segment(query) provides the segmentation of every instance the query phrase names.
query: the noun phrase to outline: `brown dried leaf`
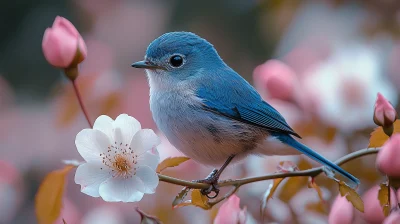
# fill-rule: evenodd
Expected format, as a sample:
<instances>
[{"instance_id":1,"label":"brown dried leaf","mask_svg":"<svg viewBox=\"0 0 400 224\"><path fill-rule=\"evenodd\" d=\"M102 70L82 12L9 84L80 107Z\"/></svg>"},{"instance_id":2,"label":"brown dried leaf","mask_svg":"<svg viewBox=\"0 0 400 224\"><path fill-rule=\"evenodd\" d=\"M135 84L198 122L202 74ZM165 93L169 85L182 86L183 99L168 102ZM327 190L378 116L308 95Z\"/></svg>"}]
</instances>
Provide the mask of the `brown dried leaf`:
<instances>
[{"instance_id":1,"label":"brown dried leaf","mask_svg":"<svg viewBox=\"0 0 400 224\"><path fill-rule=\"evenodd\" d=\"M264 212L266 208L268 200L271 199L274 193L279 185L283 180L285 178L278 178L273 180L273 183L271 183L265 192L263 198L260 210L261 216L264 217Z\"/></svg>"},{"instance_id":2,"label":"brown dried leaf","mask_svg":"<svg viewBox=\"0 0 400 224\"><path fill-rule=\"evenodd\" d=\"M344 197L345 196L348 201L358 210L362 212L364 212L364 204L361 198L357 192L352 188L346 185L345 182L341 181L339 183L338 181L339 187L339 191L342 197Z\"/></svg>"},{"instance_id":3,"label":"brown dried leaf","mask_svg":"<svg viewBox=\"0 0 400 224\"><path fill-rule=\"evenodd\" d=\"M179 204L181 204L186 196L187 196L187 194L190 190L190 188L186 187L184 187L181 191L175 198L172 204L172 206L173 208Z\"/></svg>"},{"instance_id":4,"label":"brown dried leaf","mask_svg":"<svg viewBox=\"0 0 400 224\"><path fill-rule=\"evenodd\" d=\"M305 207L308 211L311 211L316 212L322 214L327 214L328 212L326 208L323 203L319 202L309 202L311 203L307 203Z\"/></svg>"},{"instance_id":5,"label":"brown dried leaf","mask_svg":"<svg viewBox=\"0 0 400 224\"><path fill-rule=\"evenodd\" d=\"M278 178L273 180L272 187L271 184L265 193L266 196L267 194L267 196L265 202L265 203L269 202L267 201L273 197L273 195L281 182L285 179L283 178ZM269 191L268 194L267 193L267 191Z\"/></svg>"},{"instance_id":6,"label":"brown dried leaf","mask_svg":"<svg viewBox=\"0 0 400 224\"><path fill-rule=\"evenodd\" d=\"M303 186L307 184L308 179L305 177L292 177L287 180L287 181L282 187L281 193L279 194L279 198L283 201L287 203L288 203L293 196L297 194L297 193ZM297 166L299 170L304 170L312 168L311 164L305 159L303 158L298 162Z\"/></svg>"},{"instance_id":7,"label":"brown dried leaf","mask_svg":"<svg viewBox=\"0 0 400 224\"><path fill-rule=\"evenodd\" d=\"M301 189L306 185L307 185L307 178L305 177L290 177L286 182L281 188L281 190L279 196L279 197L283 202L288 203L299 191Z\"/></svg>"},{"instance_id":8,"label":"brown dried leaf","mask_svg":"<svg viewBox=\"0 0 400 224\"><path fill-rule=\"evenodd\" d=\"M141 222L139 223L144 224L162 224L162 223L157 217L149 215L142 211L137 207L136 210L140 215L141 217Z\"/></svg>"},{"instance_id":9,"label":"brown dried leaf","mask_svg":"<svg viewBox=\"0 0 400 224\"><path fill-rule=\"evenodd\" d=\"M159 164L158 165L156 171L158 173L160 173L167 168L171 167L175 167L186 161L190 159L191 158L185 157L168 157Z\"/></svg>"},{"instance_id":10,"label":"brown dried leaf","mask_svg":"<svg viewBox=\"0 0 400 224\"><path fill-rule=\"evenodd\" d=\"M38 223L43 224L50 224L54 222L59 216L61 212L62 204L62 199L65 187L65 177L75 166L71 165L67 165L62 169L53 171L46 176L41 184L35 197L35 207Z\"/></svg>"},{"instance_id":11,"label":"brown dried leaf","mask_svg":"<svg viewBox=\"0 0 400 224\"><path fill-rule=\"evenodd\" d=\"M209 205L207 196L203 195L200 191L199 189L194 189L196 190L193 190L191 195L192 199L191 200L192 204L196 206L204 209L207 210L211 208L211 206Z\"/></svg>"},{"instance_id":12,"label":"brown dried leaf","mask_svg":"<svg viewBox=\"0 0 400 224\"><path fill-rule=\"evenodd\" d=\"M297 165L299 170L304 170L313 168L312 167L312 166L310 162L304 158L301 158Z\"/></svg>"},{"instance_id":13,"label":"brown dried leaf","mask_svg":"<svg viewBox=\"0 0 400 224\"><path fill-rule=\"evenodd\" d=\"M100 112L101 110L100 114L110 114L113 110L114 108L118 107L119 104L120 106L122 99L122 94L117 92L112 92L110 93L104 97L103 97L100 105L101 107Z\"/></svg>"},{"instance_id":14,"label":"brown dried leaf","mask_svg":"<svg viewBox=\"0 0 400 224\"><path fill-rule=\"evenodd\" d=\"M381 147L389 138L384 132L382 127L377 127L371 134L369 146L368 147L370 148ZM393 134L396 133L400 133L400 121L399 119L394 122L394 127Z\"/></svg>"},{"instance_id":15,"label":"brown dried leaf","mask_svg":"<svg viewBox=\"0 0 400 224\"><path fill-rule=\"evenodd\" d=\"M325 200L323 198L322 192L320 188L316 183L314 179L313 181L312 177L310 181L309 180L308 186L309 188L313 188L317 191L319 198L321 202L321 203L325 203Z\"/></svg>"},{"instance_id":16,"label":"brown dried leaf","mask_svg":"<svg viewBox=\"0 0 400 224\"><path fill-rule=\"evenodd\" d=\"M208 198L205 195L201 194L200 190L198 189L194 189L192 192L191 196L191 200L188 200L184 202L178 204L173 207L173 208L177 208L185 206L193 205L205 209L203 210L208 210L212 208L208 202Z\"/></svg>"},{"instance_id":17,"label":"brown dried leaf","mask_svg":"<svg viewBox=\"0 0 400 224\"><path fill-rule=\"evenodd\" d=\"M378 199L382 208L384 215L387 217L390 213L391 208L390 207L390 192L389 194L390 189L387 183L381 183L380 186L380 188L378 192Z\"/></svg>"},{"instance_id":18,"label":"brown dried leaf","mask_svg":"<svg viewBox=\"0 0 400 224\"><path fill-rule=\"evenodd\" d=\"M180 203L174 206L173 205L173 209L182 207L187 206L193 205L191 202L191 200L187 200L185 201Z\"/></svg>"}]
</instances>

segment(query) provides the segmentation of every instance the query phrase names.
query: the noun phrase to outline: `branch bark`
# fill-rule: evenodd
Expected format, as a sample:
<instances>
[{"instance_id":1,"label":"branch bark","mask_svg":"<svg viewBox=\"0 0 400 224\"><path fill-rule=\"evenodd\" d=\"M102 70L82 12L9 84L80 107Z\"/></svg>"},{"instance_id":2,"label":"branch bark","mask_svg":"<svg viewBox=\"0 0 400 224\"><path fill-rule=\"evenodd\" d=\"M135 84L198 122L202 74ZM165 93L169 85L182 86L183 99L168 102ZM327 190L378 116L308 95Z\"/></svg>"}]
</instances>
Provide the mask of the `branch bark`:
<instances>
[{"instance_id":1,"label":"branch bark","mask_svg":"<svg viewBox=\"0 0 400 224\"><path fill-rule=\"evenodd\" d=\"M284 173L275 173L262 176L245 178L233 180L225 180L219 181L219 187L234 186L236 191L240 186L247 184L255 182L269 180L279 178L293 177L306 176L313 177L317 176L323 172L323 166L306 170ZM179 179L164 175L158 173L159 180L165 182L177 185L184 186L194 189L205 189L209 187L209 185L204 183L196 183ZM344 156L336 161L334 162L338 165L342 165L348 162L358 158L366 155L375 154L379 152L380 148L367 148L349 154Z\"/></svg>"}]
</instances>

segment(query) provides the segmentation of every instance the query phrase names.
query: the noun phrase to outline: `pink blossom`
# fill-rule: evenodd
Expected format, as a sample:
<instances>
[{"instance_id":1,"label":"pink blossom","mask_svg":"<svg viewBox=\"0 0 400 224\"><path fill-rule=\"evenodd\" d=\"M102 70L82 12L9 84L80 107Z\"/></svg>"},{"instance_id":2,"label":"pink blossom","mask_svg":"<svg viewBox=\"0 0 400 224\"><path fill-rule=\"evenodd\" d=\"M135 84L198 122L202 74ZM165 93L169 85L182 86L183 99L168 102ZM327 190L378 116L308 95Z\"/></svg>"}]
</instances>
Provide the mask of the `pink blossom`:
<instances>
[{"instance_id":1,"label":"pink blossom","mask_svg":"<svg viewBox=\"0 0 400 224\"><path fill-rule=\"evenodd\" d=\"M333 204L329 216L329 223L332 224L350 224L353 222L354 216L354 210L352 204L344 197L340 197L342 196L338 195Z\"/></svg>"},{"instance_id":2,"label":"pink blossom","mask_svg":"<svg viewBox=\"0 0 400 224\"><path fill-rule=\"evenodd\" d=\"M56 67L65 68L71 67L73 62L77 64L83 61L86 57L87 53L87 49L84 41L81 36L72 23L63 17L57 16L54 22L52 27L46 29L43 37L42 46L43 52L46 59L50 64Z\"/></svg>"},{"instance_id":3,"label":"pink blossom","mask_svg":"<svg viewBox=\"0 0 400 224\"><path fill-rule=\"evenodd\" d=\"M270 97L283 100L289 100L292 98L295 86L295 79L296 77L294 71L288 66L282 62L278 60L269 60L263 64L256 67L253 72L253 76L255 81L256 86L260 88L261 93L264 89Z\"/></svg>"},{"instance_id":4,"label":"pink blossom","mask_svg":"<svg viewBox=\"0 0 400 224\"><path fill-rule=\"evenodd\" d=\"M385 218L382 208L379 201L377 197L378 196L379 186L374 186L365 193L364 194L362 198L364 202L364 213L361 214L362 218L368 223L382 223ZM395 192L391 189L391 199L390 199L392 207L396 205L397 201L395 196Z\"/></svg>"},{"instance_id":5,"label":"pink blossom","mask_svg":"<svg viewBox=\"0 0 400 224\"><path fill-rule=\"evenodd\" d=\"M0 160L0 196L1 200L0 205L0 223L10 223L15 218L23 203L24 195L24 188L22 178L20 173L15 166L7 161Z\"/></svg>"},{"instance_id":6,"label":"pink blossom","mask_svg":"<svg viewBox=\"0 0 400 224\"><path fill-rule=\"evenodd\" d=\"M397 158L400 158L400 134L394 134L383 146L379 153L377 157L376 164L379 170L383 173L389 176L391 176L400 177L400 160Z\"/></svg>"},{"instance_id":7,"label":"pink blossom","mask_svg":"<svg viewBox=\"0 0 400 224\"><path fill-rule=\"evenodd\" d=\"M246 221L246 217L247 213L246 206L244 209L240 209L239 205L240 203L240 198L235 195L233 195L229 197L229 198L220 208L216 217L214 221L214 224L228 224L233 223L244 224Z\"/></svg>"},{"instance_id":8,"label":"pink blossom","mask_svg":"<svg viewBox=\"0 0 400 224\"><path fill-rule=\"evenodd\" d=\"M61 212L59 216L55 222L53 223L63 223L63 219L66 223L79 223L81 214L78 208L75 203L68 198L64 198L63 200L63 204Z\"/></svg>"},{"instance_id":9,"label":"pink blossom","mask_svg":"<svg viewBox=\"0 0 400 224\"><path fill-rule=\"evenodd\" d=\"M398 212L393 212L393 213L389 215L389 217L384 220L383 224L396 224L400 223L400 213Z\"/></svg>"},{"instance_id":10,"label":"pink blossom","mask_svg":"<svg viewBox=\"0 0 400 224\"><path fill-rule=\"evenodd\" d=\"M380 126L388 126L394 123L394 122L397 118L397 114L395 110L388 100L380 93L378 93L375 105L374 112L374 116L373 118L375 123Z\"/></svg>"}]
</instances>

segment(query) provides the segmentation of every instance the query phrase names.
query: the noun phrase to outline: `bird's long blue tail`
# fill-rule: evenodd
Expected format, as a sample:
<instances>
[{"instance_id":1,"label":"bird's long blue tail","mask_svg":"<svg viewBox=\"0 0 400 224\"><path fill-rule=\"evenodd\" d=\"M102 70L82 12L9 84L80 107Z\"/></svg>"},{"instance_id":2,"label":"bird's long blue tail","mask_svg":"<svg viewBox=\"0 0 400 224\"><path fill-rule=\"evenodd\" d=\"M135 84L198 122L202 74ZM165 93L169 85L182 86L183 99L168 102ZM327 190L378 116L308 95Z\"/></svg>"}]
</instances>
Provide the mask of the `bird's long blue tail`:
<instances>
[{"instance_id":1,"label":"bird's long blue tail","mask_svg":"<svg viewBox=\"0 0 400 224\"><path fill-rule=\"evenodd\" d=\"M356 185L355 187L359 185L360 181L355 177L337 165L330 161L325 158L313 150L299 142L289 135L285 134L279 134L275 136L281 141L281 142L290 146L298 150L311 158L324 165L327 166L340 174L353 183L349 185L352 186Z\"/></svg>"}]
</instances>

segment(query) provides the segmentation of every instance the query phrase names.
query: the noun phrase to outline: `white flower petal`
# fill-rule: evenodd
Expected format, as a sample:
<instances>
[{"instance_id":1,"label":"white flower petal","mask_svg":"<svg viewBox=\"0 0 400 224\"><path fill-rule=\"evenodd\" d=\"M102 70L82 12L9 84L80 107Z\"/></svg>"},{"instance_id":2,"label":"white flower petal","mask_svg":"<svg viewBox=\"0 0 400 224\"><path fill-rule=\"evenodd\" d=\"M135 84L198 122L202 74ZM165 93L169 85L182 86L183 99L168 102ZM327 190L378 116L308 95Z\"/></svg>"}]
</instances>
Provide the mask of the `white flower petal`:
<instances>
[{"instance_id":1,"label":"white flower petal","mask_svg":"<svg viewBox=\"0 0 400 224\"><path fill-rule=\"evenodd\" d=\"M110 144L109 138L102 132L98 130L90 129L84 129L78 133L76 137L75 142L77 149L80 154L87 162L92 161L100 161L103 159L100 155L100 153L106 152L107 148Z\"/></svg>"},{"instance_id":2,"label":"white flower petal","mask_svg":"<svg viewBox=\"0 0 400 224\"><path fill-rule=\"evenodd\" d=\"M149 166L151 169L156 170L157 167L160 161L160 157L158 152L156 148L154 151L155 152L148 151L142 154L138 157L138 163L140 166L145 165L145 166Z\"/></svg>"},{"instance_id":3,"label":"white flower petal","mask_svg":"<svg viewBox=\"0 0 400 224\"><path fill-rule=\"evenodd\" d=\"M147 166L139 166L139 167L136 171L136 176L140 178L144 185L145 189L144 188L144 193L150 194L155 192L155 190L159 183L159 179L157 174L154 170Z\"/></svg>"},{"instance_id":4,"label":"white flower petal","mask_svg":"<svg viewBox=\"0 0 400 224\"><path fill-rule=\"evenodd\" d=\"M120 114L116 119L113 124L114 128L114 138L117 143L128 144L130 143L133 137L141 128L141 124L134 118L126 114Z\"/></svg>"},{"instance_id":5,"label":"white flower petal","mask_svg":"<svg viewBox=\"0 0 400 224\"><path fill-rule=\"evenodd\" d=\"M94 129L98 130L102 132L108 136L109 138L113 137L113 124L114 120L108 116L104 115L102 115L98 117L94 123L93 128Z\"/></svg>"},{"instance_id":6,"label":"white flower petal","mask_svg":"<svg viewBox=\"0 0 400 224\"><path fill-rule=\"evenodd\" d=\"M98 162L96 163L92 162L90 163L86 163L79 165L79 166L76 171L75 176L75 183L81 185L81 192L93 197L99 197L99 188L100 184L107 180L110 176L109 170L102 164Z\"/></svg>"},{"instance_id":7,"label":"white flower petal","mask_svg":"<svg viewBox=\"0 0 400 224\"><path fill-rule=\"evenodd\" d=\"M139 201L143 198L144 194L144 193L139 191L135 191L129 199L128 202L135 202Z\"/></svg>"},{"instance_id":8,"label":"white flower petal","mask_svg":"<svg viewBox=\"0 0 400 224\"><path fill-rule=\"evenodd\" d=\"M78 167L80 165L85 163L86 162L75 160L62 160L62 164L63 163L67 165L72 165Z\"/></svg>"},{"instance_id":9,"label":"white flower petal","mask_svg":"<svg viewBox=\"0 0 400 224\"><path fill-rule=\"evenodd\" d=\"M103 200L113 202L121 201L124 202L133 202L141 199L140 194L143 194L144 188L143 183L138 177L134 176L126 179L122 178L110 178L106 181L101 184L99 189L99 193Z\"/></svg>"},{"instance_id":10,"label":"white flower petal","mask_svg":"<svg viewBox=\"0 0 400 224\"><path fill-rule=\"evenodd\" d=\"M149 129L143 129L139 131L134 135L130 145L133 150L134 150L136 154L140 155L149 150L159 145L161 142L160 138L155 134L153 130Z\"/></svg>"}]
</instances>

